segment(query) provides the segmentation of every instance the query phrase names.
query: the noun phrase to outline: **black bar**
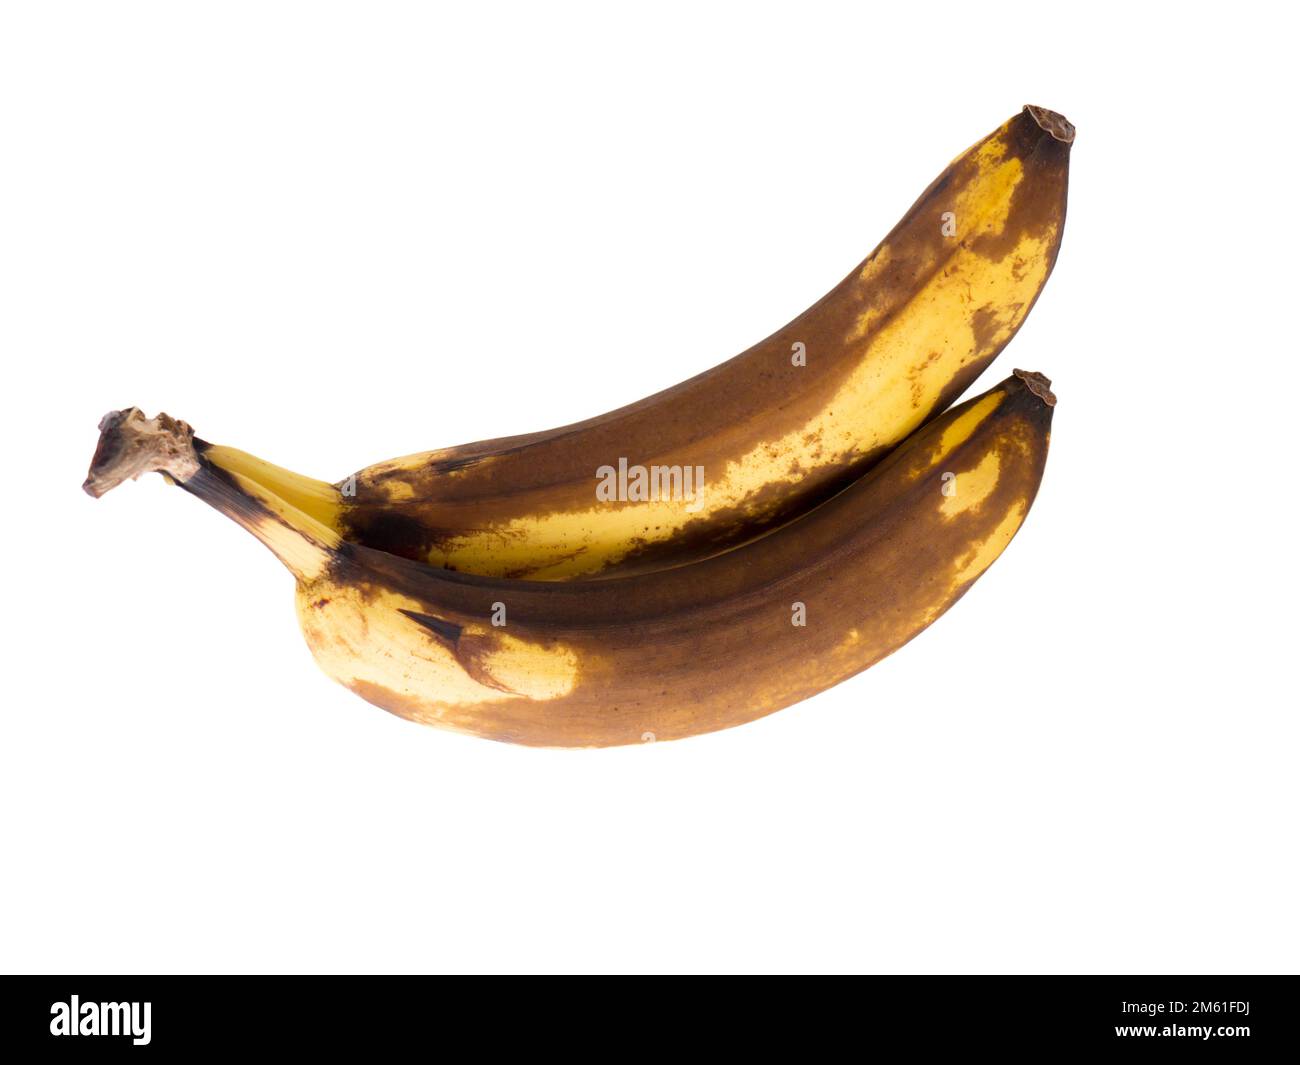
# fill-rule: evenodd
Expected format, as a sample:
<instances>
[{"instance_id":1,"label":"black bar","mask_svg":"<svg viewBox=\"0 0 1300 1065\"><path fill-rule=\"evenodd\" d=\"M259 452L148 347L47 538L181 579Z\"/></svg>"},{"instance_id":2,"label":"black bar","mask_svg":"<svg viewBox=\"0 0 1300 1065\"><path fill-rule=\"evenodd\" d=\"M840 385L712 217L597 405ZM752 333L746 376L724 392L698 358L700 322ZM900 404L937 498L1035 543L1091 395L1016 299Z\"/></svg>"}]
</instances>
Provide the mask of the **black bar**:
<instances>
[{"instance_id":1,"label":"black bar","mask_svg":"<svg viewBox=\"0 0 1300 1065\"><path fill-rule=\"evenodd\" d=\"M7 976L0 1002L0 1049L52 1054L118 1051L140 1054L291 1049L373 1053L417 1044L442 1054L467 1038L497 1043L530 1036L554 1054L569 1044L605 1046L613 1059L660 1044L676 1053L749 1045L798 1036L825 1047L837 1033L865 1051L899 1044L927 1054L936 1050L1100 1051L1147 1055L1170 1051L1230 1057L1294 1054L1298 1021L1296 977L1243 976L1167 977L868 977L835 992L753 984L721 990L697 988L649 989L612 978L540 988L487 987L479 980L418 977ZM74 995L80 1010L76 1034L52 1034L70 1021ZM120 1034L81 1034L116 1022ZM149 1003L147 1034L143 1007Z\"/></svg>"}]
</instances>

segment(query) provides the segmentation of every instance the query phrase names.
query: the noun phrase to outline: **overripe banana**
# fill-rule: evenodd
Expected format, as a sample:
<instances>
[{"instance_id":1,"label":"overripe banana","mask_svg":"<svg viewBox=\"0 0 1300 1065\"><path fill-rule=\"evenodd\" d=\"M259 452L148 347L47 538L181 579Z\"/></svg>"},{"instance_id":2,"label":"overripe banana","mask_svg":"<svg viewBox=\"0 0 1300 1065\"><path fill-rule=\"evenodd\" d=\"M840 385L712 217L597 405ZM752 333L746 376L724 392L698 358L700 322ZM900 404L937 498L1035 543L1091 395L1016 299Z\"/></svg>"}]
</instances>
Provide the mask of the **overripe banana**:
<instances>
[{"instance_id":1,"label":"overripe banana","mask_svg":"<svg viewBox=\"0 0 1300 1065\"><path fill-rule=\"evenodd\" d=\"M538 583L457 573L343 541L337 532L250 478L212 463L210 449L196 448L189 426L165 416L147 420L135 407L106 416L86 487L95 496L142 472L157 469L252 532L296 574L298 620L323 671L372 703L412 720L506 741L539 746L605 746L677 738L740 724L784 707L846 679L898 648L943 614L995 560L1019 528L1035 496L1043 472L1055 399L1042 375L1018 371L998 387L955 408L909 437L877 467L816 509L753 543L687 566L599 581Z\"/></svg>"},{"instance_id":2,"label":"overripe banana","mask_svg":"<svg viewBox=\"0 0 1300 1065\"><path fill-rule=\"evenodd\" d=\"M1074 128L1054 112L1030 106L952 162L866 261L818 303L755 347L693 379L612 413L563 428L423 453L370 466L335 486L299 476L231 448L208 447L208 464L259 484L352 542L459 571L543 580L640 572L689 562L729 548L803 513L854 480L929 417L945 409L988 365L1020 327L1054 266L1065 220L1069 154Z\"/></svg>"}]
</instances>

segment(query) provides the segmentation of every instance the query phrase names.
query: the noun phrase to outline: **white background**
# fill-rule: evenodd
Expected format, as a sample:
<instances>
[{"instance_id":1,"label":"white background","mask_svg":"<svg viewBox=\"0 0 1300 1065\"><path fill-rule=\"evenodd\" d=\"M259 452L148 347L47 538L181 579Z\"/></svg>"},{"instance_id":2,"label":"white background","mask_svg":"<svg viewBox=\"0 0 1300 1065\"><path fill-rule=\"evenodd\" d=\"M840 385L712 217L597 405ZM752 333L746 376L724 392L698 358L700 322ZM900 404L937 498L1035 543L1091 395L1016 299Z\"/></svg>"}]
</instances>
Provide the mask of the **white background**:
<instances>
[{"instance_id":1,"label":"white background","mask_svg":"<svg viewBox=\"0 0 1300 1065\"><path fill-rule=\"evenodd\" d=\"M0 744L0 966L32 971L851 970L894 972L1271 972L1297 969L1294 443L1296 142L1291 34L1259 5L1222 9L1028 5L471 5L7 3L0 26L0 331L4 370L5 689ZM1077 124L1067 232L1059 265L1034 314L978 391L1020 366L1051 375L1060 398L1046 480L1023 533L957 608L899 654L838 688L755 724L690 741L600 752L548 752L505 746L408 725L334 686L315 667L296 630L289 575L249 536L154 476L94 502L79 491L103 412L132 404L188 419L203 436L330 480L390 455L558 425L633 401L743 350L812 303L867 254L945 163L1029 101L1062 111Z\"/></svg>"}]
</instances>

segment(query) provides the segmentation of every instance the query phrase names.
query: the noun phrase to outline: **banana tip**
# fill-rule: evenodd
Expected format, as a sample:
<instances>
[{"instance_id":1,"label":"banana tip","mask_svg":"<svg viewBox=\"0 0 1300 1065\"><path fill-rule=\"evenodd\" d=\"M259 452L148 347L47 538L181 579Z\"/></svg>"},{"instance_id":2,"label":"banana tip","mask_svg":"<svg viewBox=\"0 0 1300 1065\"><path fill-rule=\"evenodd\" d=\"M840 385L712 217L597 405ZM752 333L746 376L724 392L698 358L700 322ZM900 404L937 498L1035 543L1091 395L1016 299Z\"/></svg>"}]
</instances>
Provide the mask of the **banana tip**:
<instances>
[{"instance_id":1,"label":"banana tip","mask_svg":"<svg viewBox=\"0 0 1300 1065\"><path fill-rule=\"evenodd\" d=\"M1049 133L1055 139L1067 145L1072 144L1075 138L1075 127L1063 115L1045 108L1033 105L1025 105L1025 110L1045 132Z\"/></svg>"},{"instance_id":2,"label":"banana tip","mask_svg":"<svg viewBox=\"0 0 1300 1065\"><path fill-rule=\"evenodd\" d=\"M1051 380L1041 373L1037 372L1013 369L1014 376L1022 382L1030 392L1039 398L1049 407L1055 407L1057 400L1050 387Z\"/></svg>"}]
</instances>

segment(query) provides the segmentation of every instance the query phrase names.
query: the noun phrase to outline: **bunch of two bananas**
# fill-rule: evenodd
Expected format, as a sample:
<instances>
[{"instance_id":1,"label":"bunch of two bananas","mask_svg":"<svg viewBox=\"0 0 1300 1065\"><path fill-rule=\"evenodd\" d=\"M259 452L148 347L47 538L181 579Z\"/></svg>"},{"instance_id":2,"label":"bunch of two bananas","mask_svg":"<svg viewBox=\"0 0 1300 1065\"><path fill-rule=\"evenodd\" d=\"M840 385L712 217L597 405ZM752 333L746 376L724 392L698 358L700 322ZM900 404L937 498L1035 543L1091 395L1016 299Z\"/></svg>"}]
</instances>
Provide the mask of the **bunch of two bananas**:
<instances>
[{"instance_id":1,"label":"bunch of two bananas","mask_svg":"<svg viewBox=\"0 0 1300 1065\"><path fill-rule=\"evenodd\" d=\"M993 562L1020 528L1043 475L1055 399L1044 376L1019 370L987 393L948 409L1017 332L1053 269L1064 225L1072 126L1053 112L1030 106L953 161L870 256L821 301L755 347L689 381L615 412L556 430L433 451L372 465L334 486L292 473L237 450L201 441L184 422L131 409L107 414L85 489L96 496L143 472L158 471L254 533L293 573L302 632L324 672L369 701L409 719L509 742L543 746L605 746L677 738L737 725L789 705L858 673L901 646L946 611ZM596 493L600 466L618 470L616 490Z\"/></svg>"}]
</instances>

